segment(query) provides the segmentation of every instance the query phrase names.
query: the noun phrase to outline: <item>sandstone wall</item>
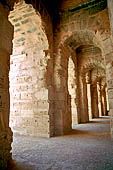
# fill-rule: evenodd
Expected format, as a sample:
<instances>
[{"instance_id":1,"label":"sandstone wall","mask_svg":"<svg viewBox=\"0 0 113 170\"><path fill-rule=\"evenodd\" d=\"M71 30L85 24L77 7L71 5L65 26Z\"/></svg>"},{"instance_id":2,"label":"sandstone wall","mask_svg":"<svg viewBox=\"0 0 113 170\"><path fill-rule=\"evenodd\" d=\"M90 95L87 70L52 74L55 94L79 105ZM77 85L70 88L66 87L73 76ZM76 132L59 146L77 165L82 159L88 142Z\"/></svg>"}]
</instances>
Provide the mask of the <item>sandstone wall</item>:
<instances>
[{"instance_id":1,"label":"sandstone wall","mask_svg":"<svg viewBox=\"0 0 113 170\"><path fill-rule=\"evenodd\" d=\"M11 155L10 150L11 152L12 133L10 128L9 127L9 88L9 80L8 76L9 72L9 61L12 48L12 44L13 28L7 18L8 13L8 9L3 7L1 3L0 4L0 37L1 41L0 46L0 169L4 169L3 170L7 168L7 164L10 159L11 159Z\"/></svg>"},{"instance_id":2,"label":"sandstone wall","mask_svg":"<svg viewBox=\"0 0 113 170\"><path fill-rule=\"evenodd\" d=\"M10 70L10 89L11 99L10 97L11 109L10 124L13 132L20 134L26 135L41 136L50 136L50 115L52 111L52 105L51 103L53 94L52 83L52 79L51 75L53 67L50 58L49 47L48 40L43 27L39 13L35 11L31 4L30 6L24 3L21 5L16 7L10 14L9 19L14 26L13 52L11 56L10 65L11 63Z\"/></svg>"},{"instance_id":3,"label":"sandstone wall","mask_svg":"<svg viewBox=\"0 0 113 170\"><path fill-rule=\"evenodd\" d=\"M112 45L109 52L110 53L106 52L106 60L107 76L107 83L108 93L109 109L109 113L111 117L111 133L113 138L113 1L111 0L107 0L108 4L108 7L110 22L112 34L112 36L110 40ZM106 43L108 47L109 42L106 42Z\"/></svg>"},{"instance_id":4,"label":"sandstone wall","mask_svg":"<svg viewBox=\"0 0 113 170\"><path fill-rule=\"evenodd\" d=\"M71 6L67 1L65 2L64 2L61 8L61 10L59 14L59 22L55 25L54 30L54 45L55 49L54 53L55 57L55 64L57 64L57 60L58 60L60 64L58 65L65 65L65 61L63 64L63 60L64 56L60 57L59 52L60 51L61 53L63 45L67 46L67 50L69 47L74 52L81 46L91 46L98 47L102 53L101 52L102 58L100 55L101 54L97 55L96 54L92 56L91 55L84 57L84 53L82 56L85 58L82 60L84 67L82 69L86 67L89 69L90 65L98 65L103 68L106 66L102 63L104 63L106 51L109 51L111 47L111 43L109 40L110 36L110 27L109 22L108 11L106 8L105 4L103 5L99 3L95 6L91 6L86 8L80 7L80 9L77 9L76 2L75 3L76 4ZM79 99L81 99L80 104L80 106L78 106L78 110L82 113L86 113L87 115L82 116L81 117L81 122L87 122L88 120L88 115L87 113L88 109L87 103L85 102L87 97L87 84L86 86L81 76L78 83L79 84L78 88L79 87L78 91ZM66 74L63 79L64 81L62 81L62 76L59 76L60 82L60 87L62 87L65 80L66 83L67 79L67 78ZM97 61L97 63L94 61L98 60L94 57L96 56L96 57L100 56L99 64ZM105 47L108 40L110 45L107 45L107 50ZM59 72L63 72L61 67ZM71 1L71 4L74 4L74 2L75 1ZM54 75L57 74L56 70L55 72L54 70ZM65 108L62 108L63 112L64 112ZM81 68L79 72L81 75ZM85 98L83 97L83 98L80 96L86 96ZM81 103L84 103L82 107ZM57 114L56 110L54 114ZM64 90L59 89L63 92ZM80 59L79 61L76 61L79 63ZM65 100L66 102L66 97Z\"/></svg>"}]
</instances>

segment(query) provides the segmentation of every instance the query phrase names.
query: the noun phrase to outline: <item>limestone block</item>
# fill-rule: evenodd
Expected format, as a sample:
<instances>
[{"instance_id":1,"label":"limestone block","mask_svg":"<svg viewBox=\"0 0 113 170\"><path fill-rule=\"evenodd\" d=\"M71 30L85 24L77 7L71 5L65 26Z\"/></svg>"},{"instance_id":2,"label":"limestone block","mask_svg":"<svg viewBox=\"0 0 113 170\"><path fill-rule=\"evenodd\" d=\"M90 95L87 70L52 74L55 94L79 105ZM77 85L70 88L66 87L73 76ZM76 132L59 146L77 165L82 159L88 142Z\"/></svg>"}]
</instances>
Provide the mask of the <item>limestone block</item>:
<instances>
[{"instance_id":1,"label":"limestone block","mask_svg":"<svg viewBox=\"0 0 113 170\"><path fill-rule=\"evenodd\" d=\"M107 82L108 88L108 90L113 88L113 80L111 79L110 78Z\"/></svg>"},{"instance_id":2,"label":"limestone block","mask_svg":"<svg viewBox=\"0 0 113 170\"><path fill-rule=\"evenodd\" d=\"M109 99L113 99L113 89L109 89L108 92Z\"/></svg>"},{"instance_id":3,"label":"limestone block","mask_svg":"<svg viewBox=\"0 0 113 170\"><path fill-rule=\"evenodd\" d=\"M40 91L35 93L35 96L37 100L48 100L48 90L47 89L43 89Z\"/></svg>"},{"instance_id":4,"label":"limestone block","mask_svg":"<svg viewBox=\"0 0 113 170\"><path fill-rule=\"evenodd\" d=\"M15 65L15 63L19 63L25 61L27 57L26 54L21 54L19 55L11 55L10 58L11 56L11 60Z\"/></svg>"},{"instance_id":5,"label":"limestone block","mask_svg":"<svg viewBox=\"0 0 113 170\"><path fill-rule=\"evenodd\" d=\"M33 94L29 92L21 92L21 97L20 95L22 101L23 100L28 100L28 99L32 100L33 96Z\"/></svg>"},{"instance_id":6,"label":"limestone block","mask_svg":"<svg viewBox=\"0 0 113 170\"><path fill-rule=\"evenodd\" d=\"M109 104L110 112L111 114L111 109L113 109L113 99L109 99Z\"/></svg>"}]
</instances>

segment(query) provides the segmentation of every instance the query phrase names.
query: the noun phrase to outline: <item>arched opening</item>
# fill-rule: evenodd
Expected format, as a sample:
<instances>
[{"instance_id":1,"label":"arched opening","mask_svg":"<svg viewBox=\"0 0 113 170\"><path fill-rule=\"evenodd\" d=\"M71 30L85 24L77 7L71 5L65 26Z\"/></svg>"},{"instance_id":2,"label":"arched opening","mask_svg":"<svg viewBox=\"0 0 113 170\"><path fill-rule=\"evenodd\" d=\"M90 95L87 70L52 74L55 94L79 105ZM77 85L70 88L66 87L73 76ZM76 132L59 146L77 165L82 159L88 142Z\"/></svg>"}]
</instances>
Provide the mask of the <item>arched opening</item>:
<instances>
[{"instance_id":1,"label":"arched opening","mask_svg":"<svg viewBox=\"0 0 113 170\"><path fill-rule=\"evenodd\" d=\"M102 102L102 83L106 83L105 63L105 62L104 58L100 49L100 48L93 46L88 46L90 47L81 48L80 47L79 52L77 48L78 57L79 69L79 74L82 78L81 87L80 91L81 90L83 94L82 100L81 98L80 105L81 105L82 102L81 101L83 101L83 109L80 110L85 110L86 110L85 117L89 116L88 117L85 122L86 122L92 119L93 118L97 118L102 116L107 115L107 110L105 114L103 114L103 110L104 106L106 109L107 101L104 97L106 103ZM82 111L81 113L81 117L83 117L82 115ZM104 80L103 82L101 81ZM85 109L84 108L85 106Z\"/></svg>"},{"instance_id":2,"label":"arched opening","mask_svg":"<svg viewBox=\"0 0 113 170\"><path fill-rule=\"evenodd\" d=\"M104 76L105 78L104 83L106 82L105 65L105 60L103 55L101 49L96 42L93 42L94 38L95 35L91 32L87 30L88 31L78 32L76 33L70 37L65 41L65 45L67 44L69 48L65 48L62 46L59 51L59 53L56 57L56 61L59 61L59 65L56 65L61 67L57 67L58 71L60 68L60 73L62 73L63 69L65 70L65 74L63 76L59 76L59 84L56 84L60 90L63 89L61 90L67 89L67 95L69 91L69 100L67 99L69 101L67 105L68 109L65 108L67 107L62 108L63 112L61 115L63 124L65 120L67 125L67 127L71 127L71 122L73 126L74 125L80 123L86 123L93 119L93 118L97 118L101 116L107 115L107 113L103 114L103 109L105 110L107 103L107 99L106 102L102 101L101 83L101 82ZM67 121L66 120L69 120L67 114L72 117L71 118L72 122L71 121ZM66 64L68 60L68 64L64 65L64 61L63 57L66 56L65 61ZM90 34L89 39L85 38ZM63 125L61 122L61 124L62 129L64 124ZM63 114L65 115L65 119L64 118ZM68 89L67 87L66 83L67 85L68 83ZM66 132L68 130L63 130ZM71 111L67 113L67 111ZM58 123L58 118L57 121Z\"/></svg>"},{"instance_id":3,"label":"arched opening","mask_svg":"<svg viewBox=\"0 0 113 170\"><path fill-rule=\"evenodd\" d=\"M86 0L84 4L74 1L71 5L69 1L56 4L58 8L54 11L55 8L51 9L52 5L49 7L49 1L34 1L30 0L22 1L15 6L9 17L14 27L13 53L11 56L13 27L8 20L8 12L13 9L14 0L2 0L0 3L0 8L1 30L0 34L1 38L0 49L0 123L0 167L3 163L5 168L8 162L11 158L11 150L12 134L9 125L9 105L11 109L10 125L15 135L16 134L34 136L41 136L48 137L58 135L63 135L72 131L72 125L80 123L84 123L83 125L93 118L101 117L106 115L110 107L111 121L112 126L112 98L113 84L111 71L113 66L112 59L113 50L112 41L112 37L110 37L110 30L108 16L106 7L108 6L105 1L93 3ZM35 164L37 162L43 161L42 157L38 157L36 153L40 153L40 146L45 163L41 167L43 169L62 169L62 164L58 165L59 159L59 151L69 158L69 156L65 151L72 154L72 157L79 155L82 146L80 146L80 151L76 152L81 139L76 142L75 136L72 142L65 137L66 141L64 140L57 142L57 146L52 144L51 141L56 143L55 138L51 140L47 139L43 141L42 137L41 143L36 140L33 145L30 139L22 146L22 142L27 141L27 136L19 139L21 146L17 152L22 151L27 142L27 147L31 146L31 149L27 155L27 161L22 162L29 162L27 169L33 167L33 169L40 168L40 166ZM9 80L8 76L9 72L9 57L11 54L10 85L10 90L11 96L9 104ZM32 149L37 151L32 153L39 158L32 162L28 155L30 155ZM50 18L44 6L45 4L52 17L52 23L48 22ZM64 165L63 169L71 169L67 162L66 166ZM87 131L84 133L84 129L82 129L82 133L88 136ZM51 157L52 165L48 159L48 155ZM107 21L103 22L103 15ZM72 158L71 163L77 161ZM85 166L86 169L92 167L93 166ZM33 6L25 3L33 3ZM46 17L46 23L42 18ZM60 156L61 160L64 160L64 157ZM57 167L54 166L57 159ZM74 169L78 169L78 167L74 165ZM93 137L98 135L94 132ZM106 69L105 67L104 59L106 62ZM67 145L67 141L69 141L70 145ZM79 162L81 168L82 167L81 162ZM40 14L36 11L39 9ZM57 22L53 19L57 18ZM85 145L89 147L89 143ZM58 156L56 160L55 154ZM69 147L73 150L68 150ZM105 71L106 70L107 75L106 77ZM102 147L104 143L101 142ZM25 157L26 153L23 154ZM111 125L111 130L113 129Z\"/></svg>"}]
</instances>

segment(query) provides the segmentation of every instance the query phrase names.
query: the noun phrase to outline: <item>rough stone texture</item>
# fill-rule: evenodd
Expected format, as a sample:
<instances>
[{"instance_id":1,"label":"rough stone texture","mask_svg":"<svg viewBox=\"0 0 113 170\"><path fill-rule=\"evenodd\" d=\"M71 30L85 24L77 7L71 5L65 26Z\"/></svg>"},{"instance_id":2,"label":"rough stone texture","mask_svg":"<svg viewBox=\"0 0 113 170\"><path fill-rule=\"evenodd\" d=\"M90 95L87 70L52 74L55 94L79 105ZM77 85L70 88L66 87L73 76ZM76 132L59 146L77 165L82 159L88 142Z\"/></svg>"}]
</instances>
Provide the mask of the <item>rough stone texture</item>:
<instances>
[{"instance_id":1,"label":"rough stone texture","mask_svg":"<svg viewBox=\"0 0 113 170\"><path fill-rule=\"evenodd\" d=\"M113 35L113 21L112 23L113 19L113 11L112 13L113 1L111 0L107 0L108 8L110 21L111 29Z\"/></svg>"},{"instance_id":2,"label":"rough stone texture","mask_svg":"<svg viewBox=\"0 0 113 170\"><path fill-rule=\"evenodd\" d=\"M96 84L95 84L91 86L91 94L92 102L91 100L93 115L92 113L93 116L91 117L95 118L99 117L99 112L98 103L98 99L97 86Z\"/></svg>"},{"instance_id":3,"label":"rough stone texture","mask_svg":"<svg viewBox=\"0 0 113 170\"><path fill-rule=\"evenodd\" d=\"M102 10L97 12L96 9L91 8L91 9L86 10L82 10L71 13L60 13L60 20L56 27L54 29L55 51L55 64L59 63L60 64L56 66L58 71L58 66L60 71L58 72L62 72L62 67L61 69L60 65L63 65L64 68L65 62L63 63L64 54L62 58L59 54L59 50L61 54L61 52L64 45L68 48L70 48L74 53L75 49L78 56L76 62L78 63L77 70L79 74L78 77L78 96L77 94L78 100L78 108L79 122L87 122L89 119L88 110L87 89L87 84L85 83L85 79L83 74L82 74L81 70L85 71L92 70L94 67L100 75L98 76L101 77L105 76L105 56L108 51L111 51L110 32L110 27L109 22L108 13L107 9ZM60 76L59 77L59 87L60 87L64 87L59 89L63 92L65 88L66 89L63 85L63 81L67 82L67 74L65 73L64 77ZM79 51L81 50L80 48L84 49L85 48L87 49L85 53L78 55ZM82 61L84 66L79 72L80 63ZM64 1L63 7L67 9L67 5ZM87 58L87 52L89 49L89 58L88 56ZM58 74L57 73L54 67L54 74ZM66 105L64 109L62 107L63 113L66 108ZM108 44L109 42L109 48L106 49L106 44L108 48ZM91 80L96 83L97 80ZM54 114L57 115L57 111L55 111ZM60 103L60 101L58 105L57 107L59 107ZM90 50L90 46L93 50ZM90 53L93 53L91 57ZM103 72L102 70L104 70L104 74L103 76ZM55 82L54 85L56 83L56 79L55 78ZM65 103L66 101L66 96L65 98ZM102 74L100 74L101 72L102 71ZM94 78L95 79L95 76L93 76ZM57 121L59 121L58 118ZM67 55L68 57L68 52ZM63 120L62 123L63 125Z\"/></svg>"},{"instance_id":4,"label":"rough stone texture","mask_svg":"<svg viewBox=\"0 0 113 170\"><path fill-rule=\"evenodd\" d=\"M54 84L54 92L52 88L52 82L49 87L50 95L52 97L54 93L54 99L52 99L49 107L51 110L49 114L48 119L43 120L46 122L48 128L46 128L44 134L48 133L57 135L66 133L71 130L72 119L76 122L87 122L89 119L88 110L87 89L87 85L85 82L85 77L82 75L85 68L87 71L93 69L90 67L99 67L105 69L104 58L102 49L103 45L102 40L109 37L109 29L108 14L106 9L99 12L95 10L91 12L92 9L87 11L82 9L81 12L76 12L68 15L69 20L65 20L64 15L60 15L60 22L54 30L54 64L54 71L53 75ZM37 40L35 35L37 31L34 27L30 29L25 31L20 29L26 29L29 25L30 17L35 26L36 22L33 16L37 16L31 5L25 5L24 3L22 7L17 6L12 14L15 14L16 18L11 14L10 18L12 22L15 27L14 48L12 59L18 53L18 49L15 46L19 46L20 55L19 58L20 61L21 56L27 58L32 55L34 56L34 51L37 50L32 48L33 54L29 53L32 51L25 48L31 47L27 41L30 36L26 37L26 33L28 36L29 34L34 35L37 43L41 42ZM25 129L26 125L32 129L35 121L39 123L43 124L42 117L36 120L33 115L34 111L29 113L33 120L27 120L24 115L25 111L32 110L31 108L27 108L26 104L24 102L20 112L19 107L22 103L19 101L24 101L25 95L23 93L20 97L20 92L19 92L16 100L16 96L13 96L14 100L19 102L15 103L15 108L17 108L17 115L15 120L15 133L19 130L23 133L35 135L35 132L31 132ZM76 79L75 85L77 86L78 92L75 91L73 95L70 96L70 90L68 87L68 66L69 56L72 56L73 50L75 50L77 47L76 53L84 56L82 61L80 56L74 61L75 69L79 70L79 74L75 75ZM34 94L30 94L26 93L27 101L30 97L30 100L35 101L35 99L32 100ZM21 79L16 80L16 82L21 83L21 80L24 85L24 76L19 75ZM104 26L102 30L103 14L106 19ZM18 122L17 124L18 115L21 114L22 111L22 117L19 117L20 121L20 126ZM40 98L39 96L44 92L37 94L36 100ZM38 106L32 105L29 101L29 106L35 108ZM48 94L43 96L44 99L49 94L48 89L46 89ZM46 74L46 70L42 72L42 77ZM50 78L48 82L53 80L51 78L52 70L50 74ZM69 8L68 3L66 5L64 1L63 5ZM79 48L86 49L86 51L82 50L82 54ZM91 50L87 51L90 46L93 46ZM81 97L76 97L76 99L72 96L78 96L79 93ZM44 128L42 124L40 129L39 127L39 131ZM31 43L35 46L35 41L32 42L30 38ZM45 87L44 80L41 85ZM45 47L40 46L40 51ZM31 9L27 11L26 6ZM43 53L39 55L44 57L45 57ZM90 52L92 53L92 57L89 56ZM96 61L99 56L99 63ZM60 105L61 101L63 103L61 107ZM83 22L87 19L87 23ZM44 50L48 50L47 46ZM97 54L99 50L101 54ZM39 69L36 69L38 74ZM13 110L14 113L14 106L12 106ZM18 14L16 17L16 10ZM23 68L25 68L24 62L22 63L24 64ZM100 32L101 36L97 33ZM73 114L75 109L76 113ZM71 116L72 113L75 117ZM63 47L61 43L64 43ZM88 53L89 57L86 57ZM80 63L77 66L76 63ZM24 60L29 60L28 58ZM21 15L18 13L21 12ZM80 28L80 31L77 29ZM107 33L104 32L107 30ZM39 132L36 133L39 135ZM52 61L50 64L52 65ZM13 81L13 85L15 84ZM73 106L71 110L72 104ZM24 117L25 119L21 118ZM75 24L78 23L78 25ZM83 46L86 45L86 47ZM40 127L40 125L37 126ZM21 126L21 128L18 127Z\"/></svg>"},{"instance_id":5,"label":"rough stone texture","mask_svg":"<svg viewBox=\"0 0 113 170\"><path fill-rule=\"evenodd\" d=\"M10 118L11 122L10 124L13 132L20 134L38 136L50 136L50 126L49 121L50 123L51 102L53 94L51 84L52 86L52 79L51 75L52 71L52 63L49 63L49 74L48 71L48 60L50 60L50 55L45 53L49 48L48 42L47 38L43 29L44 29L41 22L41 18L39 14L35 12L34 8L30 5L23 3L23 4L15 8L15 10L11 12L9 18L11 22L14 26L13 52L10 62L11 63L10 70L10 91L11 97L10 101L11 105L11 114ZM49 89L51 91L49 94Z\"/></svg>"},{"instance_id":6,"label":"rough stone texture","mask_svg":"<svg viewBox=\"0 0 113 170\"><path fill-rule=\"evenodd\" d=\"M112 42L113 38L112 38L111 39L108 41L104 43L107 43L108 46L109 42L111 42L111 46L112 46L110 49L111 49L109 53L107 53L106 58L106 62L107 66L106 66L108 78L107 79L108 96L109 102L109 110L111 117L111 133L113 137L113 113L112 104L111 104L113 101L112 95L113 93L113 83L112 79L113 73L113 60L112 56L113 52L113 41ZM113 7L113 2L111 0L107 0L108 4L108 7L110 22L112 34L112 37L113 37L113 19L112 21L113 15L113 11L112 13Z\"/></svg>"},{"instance_id":7,"label":"rough stone texture","mask_svg":"<svg viewBox=\"0 0 113 170\"><path fill-rule=\"evenodd\" d=\"M69 93L71 97L71 104L72 120L72 125L80 123L79 122L78 108L78 104L77 91L77 72L75 62L74 63L72 59L70 56L68 63L68 87Z\"/></svg>"},{"instance_id":8,"label":"rough stone texture","mask_svg":"<svg viewBox=\"0 0 113 170\"><path fill-rule=\"evenodd\" d=\"M113 130L113 120L112 116L113 108L113 73L112 69L113 65L113 40L111 35L112 25L112 1L108 0L108 8L107 8L106 0L97 1L78 0L64 1L56 3L56 7L46 3L51 1L38 1L26 0L27 4L23 1L17 0L1 0L4 7L0 4L0 34L1 38L0 49L0 65L1 69L0 76L0 93L1 123L0 128L2 132L0 134L4 134L1 138L6 141L8 148L1 147L5 156L6 149L8 154L11 148L11 140L8 140L8 133L11 137L11 132L9 128L9 82L8 78L9 68L9 55L11 54L12 46L12 38L13 28L9 22L8 19L9 10L13 9L14 3L20 1L20 3L15 5L14 9L10 14L9 19L14 26L13 53L11 57L10 87L11 97L11 124L13 131L20 134L44 136L48 137L56 135L63 135L72 130L72 124L73 122L77 123L86 122L92 117L97 117L102 114L106 114L106 103L104 85L107 82L108 95L107 106L109 101L111 129L111 133ZM10 156L4 157L4 160L8 160ZM73 62L70 67L70 58ZM110 19L109 21L108 10L110 15ZM89 77L86 76L88 72ZM34 6L30 5L31 2Z\"/></svg>"},{"instance_id":9,"label":"rough stone texture","mask_svg":"<svg viewBox=\"0 0 113 170\"><path fill-rule=\"evenodd\" d=\"M68 65L69 57L71 54L69 49L64 46L63 45L60 49L56 49L57 52L55 53L54 60L55 65L54 66L54 89L55 103L54 108L55 106L54 113L54 119L55 125L54 123L55 129L55 135L62 135L69 132L72 128L71 123L72 125L71 108L71 101L70 96L68 90Z\"/></svg>"},{"instance_id":10,"label":"rough stone texture","mask_svg":"<svg viewBox=\"0 0 113 170\"><path fill-rule=\"evenodd\" d=\"M79 84L78 88L80 96L79 97L79 113L81 116L81 121L79 122L87 122L89 120L88 107L88 100L87 91L87 87L86 83L89 83L91 85L95 84L96 86L97 78L102 78L102 76L105 76L105 66L104 61L102 57L101 52L99 48L83 46L82 47L78 47L80 48L76 50L77 52L77 56L79 79ZM98 106L98 98L96 98L95 102L93 101L91 101L92 105L94 104L94 107L92 109L93 113L93 117L99 117L94 114L98 114L97 109L95 111L96 105L95 106L96 102ZM92 91L93 89L92 85L91 87L91 100L93 100L93 98L96 95L96 93ZM86 73L89 72L90 72L91 75L88 75L91 77L87 78L90 80L86 80ZM93 92L94 94L94 96L93 96ZM89 82L86 82L87 81Z\"/></svg>"},{"instance_id":11,"label":"rough stone texture","mask_svg":"<svg viewBox=\"0 0 113 170\"><path fill-rule=\"evenodd\" d=\"M93 113L92 104L92 99L91 94L92 96L91 91L91 84L89 83L87 83L87 95L88 105L88 109L89 119L90 121L93 117Z\"/></svg>"},{"instance_id":12,"label":"rough stone texture","mask_svg":"<svg viewBox=\"0 0 113 170\"><path fill-rule=\"evenodd\" d=\"M11 152L12 133L10 128L9 127L9 80L8 76L9 72L9 60L11 52L12 46L12 42L11 42L13 34L13 28L10 23L7 19L8 9L4 9L0 2L0 36L1 40L0 47L0 169L3 170L7 168L7 162L11 159L11 155L10 150Z\"/></svg>"}]
</instances>

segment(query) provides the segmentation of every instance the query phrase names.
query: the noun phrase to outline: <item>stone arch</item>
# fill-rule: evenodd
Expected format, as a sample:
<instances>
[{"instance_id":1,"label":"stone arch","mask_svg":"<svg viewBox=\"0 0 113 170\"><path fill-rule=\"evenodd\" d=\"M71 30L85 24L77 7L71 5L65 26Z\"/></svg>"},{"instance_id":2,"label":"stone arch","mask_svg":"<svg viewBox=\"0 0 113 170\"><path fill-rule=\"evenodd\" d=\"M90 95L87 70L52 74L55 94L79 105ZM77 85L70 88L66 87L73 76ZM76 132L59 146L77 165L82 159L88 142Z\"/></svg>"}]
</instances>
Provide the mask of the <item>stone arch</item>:
<instances>
[{"instance_id":1,"label":"stone arch","mask_svg":"<svg viewBox=\"0 0 113 170\"><path fill-rule=\"evenodd\" d=\"M2 72L0 72L0 95L2 100L0 110L1 114L2 112L0 119L0 149L1 147L0 154L0 167L4 169L8 168L7 167L7 162L12 159L11 158L11 152L12 135L13 137L12 132L10 128L9 127L9 110L10 106L9 101L10 100L9 93L9 75L10 55L12 54L12 50L13 46L12 45L13 33L14 29L11 23L9 22L8 17L10 11L13 10L14 4L16 2L18 2L18 0L10 0L4 1L4 0L0 2L0 11L1 11L0 15L1 21L0 26L1 30L0 34L2 41L0 44L0 64ZM47 70L45 75L44 76L46 80L45 81L46 87L45 91L45 95L44 97L42 93L42 99L43 97L47 99L46 107L47 107L48 112L49 113L44 115L43 120L46 119L46 127L47 127L45 136L49 136L48 137L53 135L53 127L52 125L53 121L51 121L52 117L53 109L53 92L52 85L48 83L52 82L52 81L48 80L52 78L51 73L53 72L52 70L53 65L52 50L53 52L52 45L53 45L52 26L51 20L49 14L47 14L47 10L45 13L45 8L43 8L40 12L43 19L43 28L44 28L49 42L48 47L43 49L44 50L41 54L47 59L46 62L44 62L46 70ZM27 55L24 53L20 54L23 55L26 59ZM34 12L38 13L38 17L40 15L39 14L36 9L36 11ZM49 120L50 122L52 124L49 124ZM23 39L19 40L21 41L22 40L23 42ZM44 24L47 23L48 25ZM51 71L48 70L50 69ZM48 100L47 98L48 95ZM47 130L49 129L50 131Z\"/></svg>"},{"instance_id":2,"label":"stone arch","mask_svg":"<svg viewBox=\"0 0 113 170\"><path fill-rule=\"evenodd\" d=\"M59 37L61 41L58 40L60 43L56 45L57 48L54 54L55 54L54 63L55 63L54 72L54 77L56 74L56 69L59 70L60 68L60 73L62 72L63 66L62 68L63 62L62 63L63 59L62 52L64 45L67 49L64 53L65 55L65 52L68 57L66 61L68 60L69 56L69 51L73 51L75 54L75 50L82 45L88 46L92 46L100 48L103 57L105 62L106 62L106 58L105 56L106 52L105 43L106 41L106 45L109 41L110 48L107 50L110 52L112 44L111 41L111 37L110 39L109 33L105 32L101 33L99 31L83 30L79 30L81 31L76 31L72 33L68 33L60 37ZM61 86L63 90L63 85L62 81L64 78L65 80L63 82L67 81L65 75L62 80L62 78L62 76L59 76L59 86L61 91L64 92L61 90ZM62 113L61 116L62 122L60 126L64 128L63 123L64 121L63 114L68 111L65 110L66 108L65 106L65 109L63 108L60 109L62 110L61 113ZM59 114L55 111L54 114L57 115ZM57 91L56 87L55 87L55 91ZM56 83L54 81L55 86L56 86ZM65 73L66 71L66 66L65 68ZM57 103L61 103L59 102L57 101ZM59 129L59 133L60 135L60 131ZM57 66L60 65L60 67ZM68 48L68 53L67 51ZM56 107L57 109L57 104ZM90 62L89 64L91 64Z\"/></svg>"},{"instance_id":3,"label":"stone arch","mask_svg":"<svg viewBox=\"0 0 113 170\"><path fill-rule=\"evenodd\" d=\"M50 115L50 122L53 122L52 126L49 128L52 128L53 132L53 134L63 134L68 131L71 130L70 126L71 122L70 115L69 113L67 118L65 113L71 112L70 111L70 107L67 105L71 103L70 102L69 95L67 89L67 82L65 85L65 81L67 76L67 70L66 72L68 57L69 59L70 52L69 48L65 49L65 52L63 52L63 49L60 49L60 42L59 44L59 49L55 49L54 59L54 64L56 64L53 73L52 63L52 59L48 60L47 68L51 67L51 72L50 76L51 78L54 73L54 80L58 78L58 81L54 82L54 84L55 90L52 89L52 85L48 83L48 89L50 88L51 93L49 93L49 100L51 100L52 101L49 108L50 108L52 113L54 113L54 115ZM7 100L5 97L3 99L6 103L2 109L2 113L4 113L7 118L6 128L3 132L0 137L1 145L5 140L6 144L6 148L4 147L3 151L4 153L11 150L11 132L8 126L9 108L9 101L8 82L9 62L9 56L11 53L12 44L11 42L13 29L11 25L7 20L7 16L9 11L9 7L11 11L14 4L15 0L7 0L4 5L8 6L7 7L6 9L2 9L2 7L1 2L0 4L0 8L3 11L0 15L3 13L2 19L6 21L2 24L0 35L1 35L1 40L3 37L3 41L0 45L1 53L0 55L2 59L6 59L5 62L1 59L1 66L2 70L6 69L3 75L4 76L0 79L3 80L2 84L3 96L7 96ZM107 37L105 32L101 34L97 31L92 33L97 36L95 36L94 40L95 44L101 48L102 46L103 55L105 55L106 67L106 72L108 73L107 80L107 84L109 93L113 92L113 86L112 88L113 80L109 77L113 77L110 71L112 69L113 63L111 62L113 57L112 43L112 39L109 37ZM49 44L51 44L51 48L50 48L44 52L46 57L51 57L52 53L52 43ZM66 39L72 35L72 33L67 33L69 34L65 34L64 38L61 38L61 43L63 44ZM111 95L109 94L110 108L110 112L112 112L113 111L112 100ZM51 37L49 41L50 43L52 40L52 34L50 30L47 34ZM61 104L61 100L65 104L59 108L58 112L57 116L56 111ZM63 55L67 56L65 62L63 57ZM8 28L6 32L4 31L4 27ZM63 67L63 65L66 61L66 67ZM58 121L54 122L54 118L55 119L57 119L58 117ZM8 159L12 157L9 153ZM35 6L33 2L35 8L39 9ZM5 77L5 79L1 79L4 77ZM69 121L66 120L69 118ZM55 72L57 72L57 76L56 74ZM53 98L53 94L54 92L54 96ZM54 108L53 110L53 106L54 104ZM4 2L3 0L1 1ZM43 14L43 9L42 12ZM5 34L5 39L4 37ZM51 55L48 54L50 53ZM68 124L69 126L66 125ZM7 161L9 160L4 160Z\"/></svg>"},{"instance_id":4,"label":"stone arch","mask_svg":"<svg viewBox=\"0 0 113 170\"><path fill-rule=\"evenodd\" d=\"M103 49L103 44L101 38L101 36L98 31L96 32L89 30L86 29L86 30L75 31L73 34L67 37L65 37L67 38L63 40L64 42L65 43L71 47L73 49L75 49L82 45L91 45L101 48L99 49Z\"/></svg>"},{"instance_id":5,"label":"stone arch","mask_svg":"<svg viewBox=\"0 0 113 170\"><path fill-rule=\"evenodd\" d=\"M41 17L39 13L34 9L32 5L28 4L27 5L24 1L15 7L14 11L12 11L9 17L11 22L14 26L13 52L11 59L10 82L11 102L11 125L13 132L20 134L26 135L39 136L48 136L48 137L53 135L52 124L51 126L52 121L49 120L52 118L53 103L52 94L53 96L52 74L53 64L50 49L49 42L46 33L43 26Z\"/></svg>"},{"instance_id":6,"label":"stone arch","mask_svg":"<svg viewBox=\"0 0 113 170\"><path fill-rule=\"evenodd\" d=\"M105 101L103 105L102 100L102 86L101 88L102 84L101 81L104 77L106 80L105 65L101 64L97 65L94 60L90 60L92 61L87 62L87 64L83 66L81 70L81 74L83 75L87 73L88 73L88 78L86 79L87 83L87 92L88 96L87 94L88 104L88 109L89 119L91 119L95 117L99 117L99 116L103 115L103 109L105 104L106 106L107 102ZM98 81L98 85L97 83ZM100 59L101 61L101 58Z\"/></svg>"}]
</instances>

